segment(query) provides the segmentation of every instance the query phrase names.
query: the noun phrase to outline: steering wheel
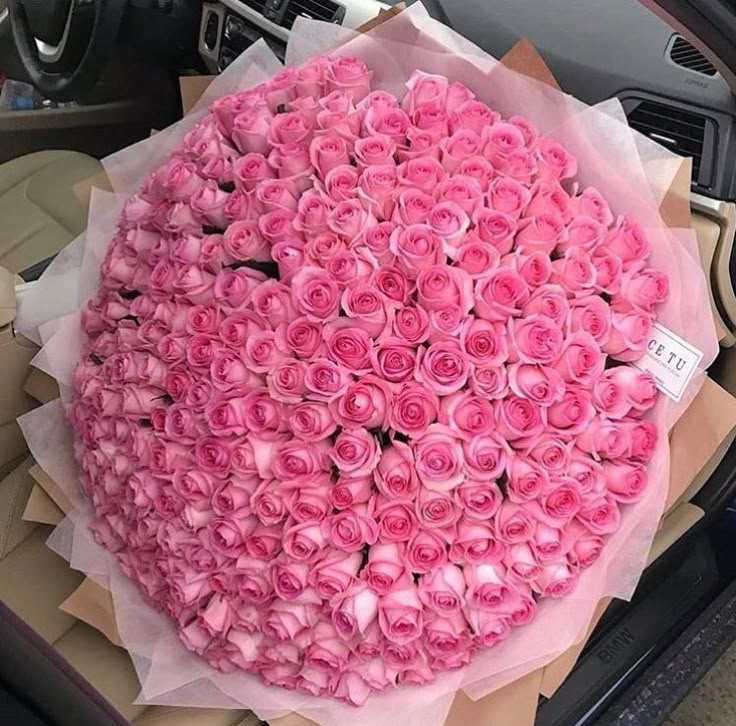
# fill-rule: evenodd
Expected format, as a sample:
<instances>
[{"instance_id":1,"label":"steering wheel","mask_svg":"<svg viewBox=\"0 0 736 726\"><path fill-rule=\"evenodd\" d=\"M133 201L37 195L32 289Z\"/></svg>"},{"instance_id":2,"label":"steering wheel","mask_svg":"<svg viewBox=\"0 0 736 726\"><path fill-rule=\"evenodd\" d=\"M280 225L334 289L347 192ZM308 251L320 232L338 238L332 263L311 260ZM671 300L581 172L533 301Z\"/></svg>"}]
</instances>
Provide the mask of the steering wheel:
<instances>
[{"instance_id":1,"label":"steering wheel","mask_svg":"<svg viewBox=\"0 0 736 726\"><path fill-rule=\"evenodd\" d=\"M8 5L14 38L19 55L31 82L42 95L53 100L71 100L81 91L93 86L104 66L107 56L117 37L127 0L9 0Z\"/></svg>"}]
</instances>

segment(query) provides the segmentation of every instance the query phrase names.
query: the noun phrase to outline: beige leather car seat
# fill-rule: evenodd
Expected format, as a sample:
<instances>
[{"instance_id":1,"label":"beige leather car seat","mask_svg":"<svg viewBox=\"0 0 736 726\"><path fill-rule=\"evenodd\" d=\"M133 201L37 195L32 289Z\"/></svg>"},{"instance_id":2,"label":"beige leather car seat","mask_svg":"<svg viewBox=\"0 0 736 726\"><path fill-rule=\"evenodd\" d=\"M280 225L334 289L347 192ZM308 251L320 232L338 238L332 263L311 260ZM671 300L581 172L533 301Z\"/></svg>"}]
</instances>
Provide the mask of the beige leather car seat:
<instances>
[{"instance_id":1,"label":"beige leather car seat","mask_svg":"<svg viewBox=\"0 0 736 726\"><path fill-rule=\"evenodd\" d=\"M100 173L102 166L98 160L80 153L68 151L44 151L17 158L0 166L0 265L14 272L20 272L54 255L86 228L87 210L74 191L74 186Z\"/></svg>"}]
</instances>

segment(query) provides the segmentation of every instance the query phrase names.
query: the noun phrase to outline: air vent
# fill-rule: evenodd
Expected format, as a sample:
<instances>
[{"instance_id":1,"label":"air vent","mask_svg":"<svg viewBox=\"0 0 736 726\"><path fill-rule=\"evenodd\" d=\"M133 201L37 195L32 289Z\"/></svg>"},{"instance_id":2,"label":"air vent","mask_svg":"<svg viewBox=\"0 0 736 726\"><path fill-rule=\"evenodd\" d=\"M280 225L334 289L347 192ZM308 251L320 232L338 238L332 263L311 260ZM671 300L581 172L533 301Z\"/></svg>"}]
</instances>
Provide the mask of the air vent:
<instances>
[{"instance_id":1,"label":"air vent","mask_svg":"<svg viewBox=\"0 0 736 726\"><path fill-rule=\"evenodd\" d=\"M716 76L718 72L714 65L694 46L685 38L679 35L674 35L669 50L669 58L675 64L697 73L711 77Z\"/></svg>"},{"instance_id":2,"label":"air vent","mask_svg":"<svg viewBox=\"0 0 736 726\"><path fill-rule=\"evenodd\" d=\"M343 6L331 0L291 0L285 12L282 22L283 27L290 29L298 16L302 16L313 19L327 21L337 20L342 14Z\"/></svg>"},{"instance_id":3,"label":"air vent","mask_svg":"<svg viewBox=\"0 0 736 726\"><path fill-rule=\"evenodd\" d=\"M260 13L263 14L265 9L267 0L240 0L243 4Z\"/></svg>"},{"instance_id":4,"label":"air vent","mask_svg":"<svg viewBox=\"0 0 736 726\"><path fill-rule=\"evenodd\" d=\"M716 123L713 119L680 107L655 101L629 98L623 101L629 124L634 129L677 154L692 158L693 168L692 176L694 184L707 188L711 187L717 131Z\"/></svg>"}]
</instances>

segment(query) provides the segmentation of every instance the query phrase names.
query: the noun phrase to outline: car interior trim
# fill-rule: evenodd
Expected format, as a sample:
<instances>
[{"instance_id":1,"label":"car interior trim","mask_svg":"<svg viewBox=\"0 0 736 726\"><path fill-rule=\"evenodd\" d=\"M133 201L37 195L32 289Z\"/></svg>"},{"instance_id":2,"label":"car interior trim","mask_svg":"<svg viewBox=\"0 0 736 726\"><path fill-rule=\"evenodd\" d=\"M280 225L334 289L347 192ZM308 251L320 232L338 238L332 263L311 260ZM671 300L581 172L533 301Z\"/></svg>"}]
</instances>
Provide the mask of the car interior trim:
<instances>
[{"instance_id":1,"label":"car interior trim","mask_svg":"<svg viewBox=\"0 0 736 726\"><path fill-rule=\"evenodd\" d=\"M66 22L63 33L58 45L54 46L34 37L34 39L39 56L42 62L50 64L56 63L60 60L64 53L67 45L71 29L73 16L76 8L76 2L71 2Z\"/></svg>"}]
</instances>

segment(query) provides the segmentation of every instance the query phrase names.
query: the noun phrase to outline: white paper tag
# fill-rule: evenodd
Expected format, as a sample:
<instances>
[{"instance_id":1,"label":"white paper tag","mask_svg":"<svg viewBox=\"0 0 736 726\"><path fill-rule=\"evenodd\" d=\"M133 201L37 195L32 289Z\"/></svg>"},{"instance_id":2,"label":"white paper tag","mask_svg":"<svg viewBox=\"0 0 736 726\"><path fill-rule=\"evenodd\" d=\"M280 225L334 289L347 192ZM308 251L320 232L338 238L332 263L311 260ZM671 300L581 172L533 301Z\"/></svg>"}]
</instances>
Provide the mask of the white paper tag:
<instances>
[{"instance_id":1,"label":"white paper tag","mask_svg":"<svg viewBox=\"0 0 736 726\"><path fill-rule=\"evenodd\" d=\"M639 360L632 363L635 367L653 374L658 388L663 393L675 401L680 401L703 356L702 352L663 325L655 323L646 347L645 355Z\"/></svg>"}]
</instances>

